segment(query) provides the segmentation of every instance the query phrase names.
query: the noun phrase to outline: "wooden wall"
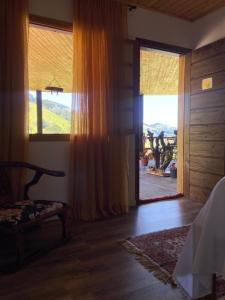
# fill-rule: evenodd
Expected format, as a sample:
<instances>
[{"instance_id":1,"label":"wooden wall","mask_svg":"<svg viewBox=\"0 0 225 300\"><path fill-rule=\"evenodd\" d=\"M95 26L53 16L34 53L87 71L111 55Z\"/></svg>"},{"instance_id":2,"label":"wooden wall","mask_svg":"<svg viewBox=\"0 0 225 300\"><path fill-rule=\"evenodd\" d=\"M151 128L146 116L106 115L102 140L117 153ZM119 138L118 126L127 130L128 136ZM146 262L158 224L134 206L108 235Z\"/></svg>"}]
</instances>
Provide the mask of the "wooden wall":
<instances>
[{"instance_id":1,"label":"wooden wall","mask_svg":"<svg viewBox=\"0 0 225 300\"><path fill-rule=\"evenodd\" d=\"M134 116L134 109L135 111L134 102L134 89L135 91L134 82L134 49L135 41L131 40L127 40L125 47L125 53L123 71L124 77L125 83L124 81L125 86L123 88L123 100L120 107L122 114L121 124L127 139L128 155L127 159L128 167L128 190L129 206L136 206L136 192L135 190L136 186L135 177L136 173L135 164L135 139Z\"/></svg>"},{"instance_id":2,"label":"wooden wall","mask_svg":"<svg viewBox=\"0 0 225 300\"><path fill-rule=\"evenodd\" d=\"M196 50L192 53L191 68L191 86L190 109L190 116L189 120L190 124L190 145L189 152L190 198L194 200L206 201L210 192L218 180L224 176L225 162L225 100L225 39ZM212 77L213 83L212 88L207 90L202 90L202 79Z\"/></svg>"}]
</instances>

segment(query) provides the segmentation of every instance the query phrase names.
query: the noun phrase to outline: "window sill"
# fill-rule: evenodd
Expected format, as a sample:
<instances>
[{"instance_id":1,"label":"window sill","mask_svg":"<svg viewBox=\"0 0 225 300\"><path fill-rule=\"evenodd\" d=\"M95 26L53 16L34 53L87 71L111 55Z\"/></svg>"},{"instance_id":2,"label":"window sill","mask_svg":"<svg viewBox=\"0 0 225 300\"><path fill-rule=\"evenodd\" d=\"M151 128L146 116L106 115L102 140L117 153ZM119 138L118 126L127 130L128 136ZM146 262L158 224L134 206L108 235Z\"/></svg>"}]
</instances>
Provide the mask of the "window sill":
<instances>
[{"instance_id":1,"label":"window sill","mask_svg":"<svg viewBox=\"0 0 225 300\"><path fill-rule=\"evenodd\" d=\"M70 134L29 134L29 141L32 142L53 142L62 141L69 142L70 138Z\"/></svg>"}]
</instances>

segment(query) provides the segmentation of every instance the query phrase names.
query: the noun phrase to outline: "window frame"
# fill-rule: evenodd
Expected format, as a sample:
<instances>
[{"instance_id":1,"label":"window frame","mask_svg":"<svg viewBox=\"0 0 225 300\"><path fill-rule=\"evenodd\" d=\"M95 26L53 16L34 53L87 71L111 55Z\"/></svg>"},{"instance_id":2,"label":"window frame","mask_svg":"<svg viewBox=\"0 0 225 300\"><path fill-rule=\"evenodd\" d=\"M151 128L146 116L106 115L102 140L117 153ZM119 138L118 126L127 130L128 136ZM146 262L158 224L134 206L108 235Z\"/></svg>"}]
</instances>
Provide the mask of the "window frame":
<instances>
[{"instance_id":1,"label":"window frame","mask_svg":"<svg viewBox=\"0 0 225 300\"><path fill-rule=\"evenodd\" d=\"M33 25L40 26L53 29L71 33L73 32L73 23L58 20L39 16L31 14L29 16L29 25ZM29 134L29 141L32 142L37 142L41 141L46 142L69 141L70 139L70 134L50 134L40 133L40 128L42 128L42 124L40 124L41 119L39 116L38 121L39 119L37 126L39 128L38 133L34 134ZM42 110L42 102L41 91L36 91L37 95L36 100L37 98L37 108L39 115ZM40 92L39 97L38 96L38 92Z\"/></svg>"}]
</instances>

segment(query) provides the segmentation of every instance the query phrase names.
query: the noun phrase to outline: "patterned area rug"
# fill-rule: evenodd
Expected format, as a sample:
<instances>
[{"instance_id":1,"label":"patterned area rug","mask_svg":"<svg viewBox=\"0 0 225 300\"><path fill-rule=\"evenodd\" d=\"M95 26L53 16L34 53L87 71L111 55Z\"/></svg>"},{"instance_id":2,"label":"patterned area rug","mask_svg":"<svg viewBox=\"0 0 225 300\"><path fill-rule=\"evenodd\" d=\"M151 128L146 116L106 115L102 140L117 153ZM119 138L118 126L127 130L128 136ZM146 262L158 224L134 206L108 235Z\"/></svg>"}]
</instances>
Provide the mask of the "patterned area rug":
<instances>
[{"instance_id":1,"label":"patterned area rug","mask_svg":"<svg viewBox=\"0 0 225 300\"><path fill-rule=\"evenodd\" d=\"M157 278L166 283L169 282L176 287L176 284L172 276L178 257L181 252L183 246L185 242L186 237L189 230L190 226L182 226L184 227L175 228L167 230L156 232L151 233L139 236L130 238L121 243L130 253L134 254L136 258L143 266L154 274ZM222 278L218 278L216 287L217 293L217 300L225 295L225 282Z\"/></svg>"}]
</instances>

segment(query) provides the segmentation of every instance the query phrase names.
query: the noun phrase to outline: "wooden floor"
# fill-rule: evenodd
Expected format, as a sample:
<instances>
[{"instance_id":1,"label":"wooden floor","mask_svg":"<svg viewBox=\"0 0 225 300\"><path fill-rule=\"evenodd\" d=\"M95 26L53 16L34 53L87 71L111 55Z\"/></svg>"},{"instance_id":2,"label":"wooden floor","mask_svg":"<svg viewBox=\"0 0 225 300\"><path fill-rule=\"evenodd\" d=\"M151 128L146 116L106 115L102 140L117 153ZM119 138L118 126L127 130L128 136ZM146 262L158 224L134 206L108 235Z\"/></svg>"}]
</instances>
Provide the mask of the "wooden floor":
<instances>
[{"instance_id":1,"label":"wooden floor","mask_svg":"<svg viewBox=\"0 0 225 300\"><path fill-rule=\"evenodd\" d=\"M131 256L118 242L128 237L179 226L190 223L194 218L202 205L184 199L176 200L153 203L141 206L132 210L127 216L117 217L108 220L91 223L85 223L77 225L74 231L74 236L71 242L49 253L45 256L30 264L22 270L10 275L1 275L0 280L0 300L127 300L178 300L183 299L180 291L160 282ZM48 226L48 230L44 229L44 235L47 232L56 235L58 228L58 223L52 222Z\"/></svg>"},{"instance_id":2,"label":"wooden floor","mask_svg":"<svg viewBox=\"0 0 225 300\"><path fill-rule=\"evenodd\" d=\"M176 180L175 178L167 177L162 177L149 174L147 174L145 170L140 170L139 175L139 183L140 187L139 189L140 193L139 198L140 200L144 200L171 195L175 195L177 192L176 184Z\"/></svg>"}]
</instances>

